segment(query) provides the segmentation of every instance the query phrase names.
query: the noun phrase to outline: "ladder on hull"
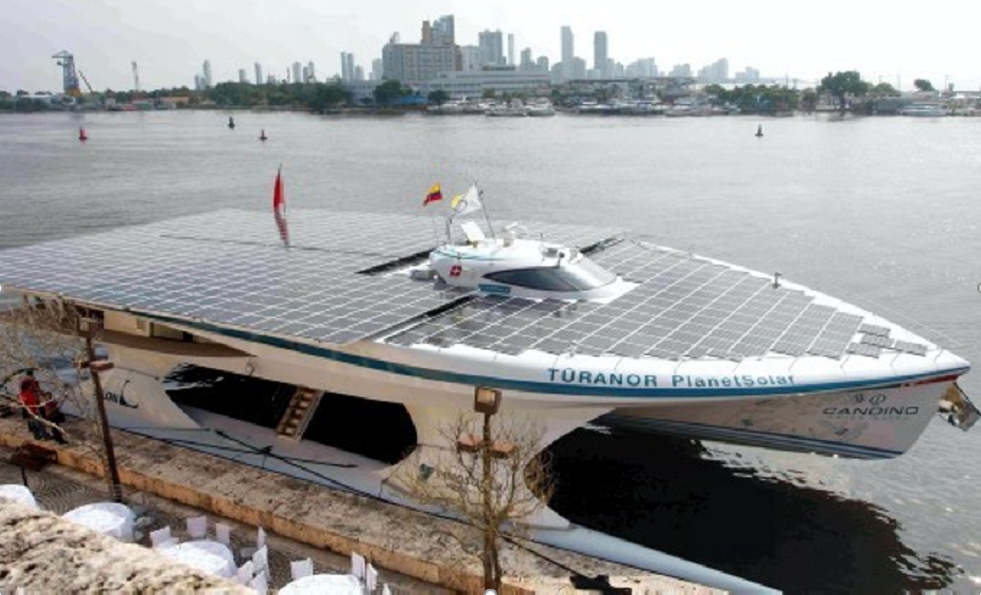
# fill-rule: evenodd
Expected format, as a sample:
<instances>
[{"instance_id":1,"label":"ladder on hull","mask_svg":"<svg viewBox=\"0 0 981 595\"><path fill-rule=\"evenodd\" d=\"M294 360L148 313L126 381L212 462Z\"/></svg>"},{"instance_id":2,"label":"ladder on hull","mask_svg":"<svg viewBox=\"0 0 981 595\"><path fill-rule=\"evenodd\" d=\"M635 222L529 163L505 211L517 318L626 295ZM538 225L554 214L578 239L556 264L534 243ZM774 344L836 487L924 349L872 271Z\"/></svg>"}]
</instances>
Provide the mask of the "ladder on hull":
<instances>
[{"instance_id":1,"label":"ladder on hull","mask_svg":"<svg viewBox=\"0 0 981 595\"><path fill-rule=\"evenodd\" d=\"M286 411L280 421L276 431L279 438L298 442L302 437L324 393L307 387L298 387L291 399Z\"/></svg>"}]
</instances>

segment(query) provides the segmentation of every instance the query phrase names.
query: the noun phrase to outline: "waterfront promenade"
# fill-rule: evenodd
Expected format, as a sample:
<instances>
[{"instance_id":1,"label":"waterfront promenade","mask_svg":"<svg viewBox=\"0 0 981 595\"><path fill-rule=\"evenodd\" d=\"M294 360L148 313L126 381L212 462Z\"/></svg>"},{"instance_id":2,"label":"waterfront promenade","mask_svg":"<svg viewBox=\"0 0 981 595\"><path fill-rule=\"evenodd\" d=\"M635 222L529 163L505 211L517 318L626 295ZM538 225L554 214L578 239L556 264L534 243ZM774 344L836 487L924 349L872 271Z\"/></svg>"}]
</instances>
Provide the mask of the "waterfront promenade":
<instances>
[{"instance_id":1,"label":"waterfront promenade","mask_svg":"<svg viewBox=\"0 0 981 595\"><path fill-rule=\"evenodd\" d=\"M274 553L271 557L274 587L287 582L288 561L313 556L317 570L344 572L346 558L352 551L366 556L381 572L380 582L387 582L400 593L438 593L447 590L482 593L479 564L462 553L448 534L459 531L459 523L422 514L405 508L328 489L293 478L120 431L113 431L121 480L130 497L149 498L171 526L179 526L181 518L202 514L238 522L233 532L240 541L259 525L269 531ZM585 576L608 575L612 586L629 587L636 593L669 592L686 595L710 595L720 591L620 565L536 544L524 544L524 548L507 545L502 556L506 570L505 593L573 593L570 569ZM58 511L89 499L105 500L104 484L95 478L103 469L90 449L76 444L57 448L59 466L38 474L29 472L28 481L40 482L40 504ZM29 432L19 419L0 419L0 446L10 449L29 441ZM19 469L0 464L0 482L18 483ZM70 432L86 432L82 422L69 421ZM64 497L69 493L76 494L75 499Z\"/></svg>"}]
</instances>

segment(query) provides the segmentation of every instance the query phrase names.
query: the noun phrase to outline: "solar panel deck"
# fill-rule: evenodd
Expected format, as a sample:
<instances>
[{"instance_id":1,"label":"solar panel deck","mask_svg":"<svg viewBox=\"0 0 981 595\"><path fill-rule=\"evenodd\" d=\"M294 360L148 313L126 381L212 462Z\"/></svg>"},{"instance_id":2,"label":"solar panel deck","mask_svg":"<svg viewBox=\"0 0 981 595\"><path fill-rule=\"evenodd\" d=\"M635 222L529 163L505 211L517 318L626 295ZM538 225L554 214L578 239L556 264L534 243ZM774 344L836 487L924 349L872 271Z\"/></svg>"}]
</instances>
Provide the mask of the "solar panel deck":
<instances>
[{"instance_id":1,"label":"solar panel deck","mask_svg":"<svg viewBox=\"0 0 981 595\"><path fill-rule=\"evenodd\" d=\"M893 350L922 355L926 346L888 340L888 328L862 324L862 317L817 304L805 292L774 286L771 280L683 253L628 240L589 255L593 260L639 286L609 304L545 302L518 298L482 297L463 303L436 317L395 334L388 341L403 345L422 343L445 347L460 344L516 355L532 348L554 354L570 353L672 359L713 357L736 360L764 356L772 352L793 356L814 355L838 359L848 353L877 357L879 353L851 341L857 333L887 340Z\"/></svg>"},{"instance_id":2,"label":"solar panel deck","mask_svg":"<svg viewBox=\"0 0 981 595\"><path fill-rule=\"evenodd\" d=\"M290 249L283 246L273 217L269 213L226 210L25 247L0 251L0 283L35 292L45 292L114 309L201 321L259 332L340 344L388 334L387 341L396 344L467 345L517 355L531 348L548 352L674 359L712 357L738 360L774 352L791 356L810 355L838 358L850 353L876 357L885 349L920 355L927 353L924 345L891 339L887 328L865 323L860 317L817 304L804 292L774 286L768 279L683 253L628 239L612 230L570 225L523 223L530 236L580 248L602 244L589 257L638 286L607 305L479 296L392 274L364 274L411 257L422 258L438 243L431 219L425 217L307 210L290 212Z\"/></svg>"},{"instance_id":3,"label":"solar panel deck","mask_svg":"<svg viewBox=\"0 0 981 595\"><path fill-rule=\"evenodd\" d=\"M437 240L429 217L307 210L289 212L290 249L284 248L271 213L225 210L1 251L0 284L37 292L45 292L120 310L186 318L274 334L342 344L360 340L461 298L462 292L435 290L432 282L413 281L403 277L359 274L365 270L435 248ZM580 226L526 223L529 233L574 246L587 246L610 236L611 231Z\"/></svg>"}]
</instances>

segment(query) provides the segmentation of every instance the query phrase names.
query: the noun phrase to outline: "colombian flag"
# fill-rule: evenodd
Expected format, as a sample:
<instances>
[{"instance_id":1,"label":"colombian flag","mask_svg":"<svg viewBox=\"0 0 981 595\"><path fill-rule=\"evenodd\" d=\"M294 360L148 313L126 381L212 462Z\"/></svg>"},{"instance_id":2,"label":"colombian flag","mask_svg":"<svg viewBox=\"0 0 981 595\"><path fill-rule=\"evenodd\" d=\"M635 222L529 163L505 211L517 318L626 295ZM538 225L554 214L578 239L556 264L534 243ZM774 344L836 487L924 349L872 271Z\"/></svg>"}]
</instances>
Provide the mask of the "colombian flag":
<instances>
[{"instance_id":1,"label":"colombian flag","mask_svg":"<svg viewBox=\"0 0 981 595\"><path fill-rule=\"evenodd\" d=\"M443 195L442 195L440 186L438 183L433 185L426 196L424 200L423 206L425 206L432 202L439 201L443 199Z\"/></svg>"}]
</instances>

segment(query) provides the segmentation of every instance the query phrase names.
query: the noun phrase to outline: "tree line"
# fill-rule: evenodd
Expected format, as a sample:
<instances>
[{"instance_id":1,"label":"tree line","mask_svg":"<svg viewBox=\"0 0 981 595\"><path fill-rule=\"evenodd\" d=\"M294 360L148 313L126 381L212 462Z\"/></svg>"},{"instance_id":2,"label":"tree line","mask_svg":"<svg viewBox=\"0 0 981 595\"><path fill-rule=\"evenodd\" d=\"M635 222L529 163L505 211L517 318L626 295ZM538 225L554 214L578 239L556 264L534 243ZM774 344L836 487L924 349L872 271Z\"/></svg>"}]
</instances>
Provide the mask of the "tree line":
<instances>
[{"instance_id":1,"label":"tree line","mask_svg":"<svg viewBox=\"0 0 981 595\"><path fill-rule=\"evenodd\" d=\"M332 82L260 84L225 82L200 91L182 87L141 92L107 90L101 93L75 98L81 104L113 99L118 104L128 104L135 99L158 100L165 97L186 97L188 107L213 105L217 107L285 107L303 109L323 113L342 105L353 105L352 96L338 80ZM822 95L830 97L834 106L841 111L871 111L871 100L899 96L899 92L889 83L874 84L865 81L857 71L840 71L826 75L817 87L800 90L781 85L744 85L729 89L719 85L709 85L704 89L714 103L736 106L744 113L771 113L801 109L811 111L815 109ZM445 91L435 91L425 98L420 97L412 88L394 80L388 80L375 87L371 99L361 102L384 107L423 103L441 104L450 98ZM63 109L63 105L30 98L27 91L19 90L14 94L0 90L0 110L19 111L42 111L50 109ZM935 91L932 83L925 79L915 79L914 86L921 91Z\"/></svg>"}]
</instances>

